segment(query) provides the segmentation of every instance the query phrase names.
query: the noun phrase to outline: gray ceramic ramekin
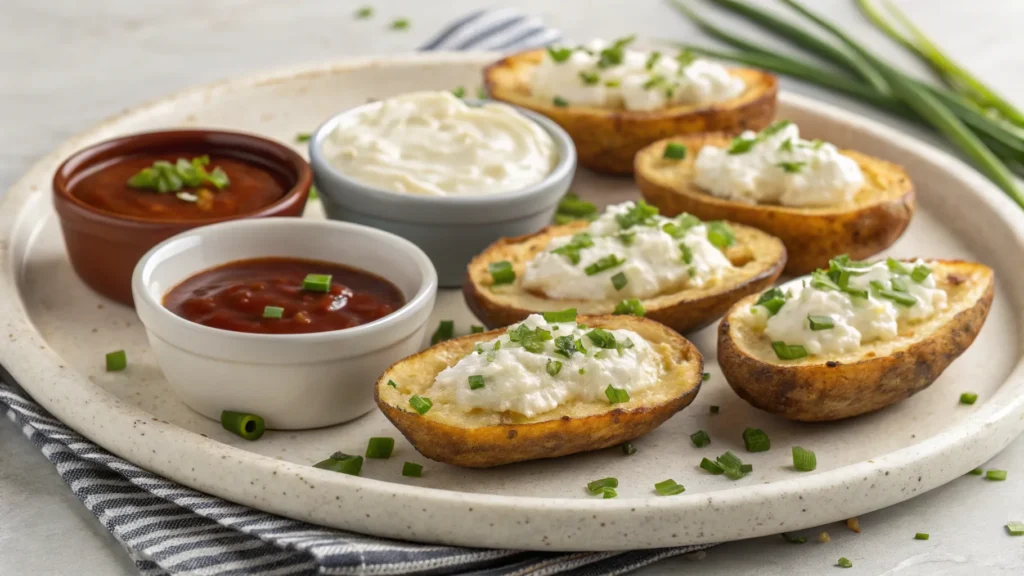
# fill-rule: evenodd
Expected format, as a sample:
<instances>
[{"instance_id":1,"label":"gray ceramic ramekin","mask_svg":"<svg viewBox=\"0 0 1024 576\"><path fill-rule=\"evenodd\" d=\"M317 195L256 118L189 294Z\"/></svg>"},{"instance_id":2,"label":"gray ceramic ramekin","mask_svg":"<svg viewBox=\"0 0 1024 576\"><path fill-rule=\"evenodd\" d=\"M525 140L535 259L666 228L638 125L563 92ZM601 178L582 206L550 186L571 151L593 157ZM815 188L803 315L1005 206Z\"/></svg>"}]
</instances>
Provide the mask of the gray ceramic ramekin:
<instances>
[{"instance_id":1,"label":"gray ceramic ramekin","mask_svg":"<svg viewBox=\"0 0 1024 576\"><path fill-rule=\"evenodd\" d=\"M470 260L499 238L534 233L551 223L559 201L569 188L575 172L577 157L571 137L555 123L545 117L523 109L516 109L546 130L554 141L560 158L551 173L542 181L524 189L470 197L430 197L390 191L365 185L349 177L332 166L322 152L322 145L344 117L361 112L376 102L346 110L326 121L311 138L309 152L315 183L329 218L366 225L396 234L414 243L428 255L437 270L440 288L455 288L461 286Z\"/></svg>"}]
</instances>

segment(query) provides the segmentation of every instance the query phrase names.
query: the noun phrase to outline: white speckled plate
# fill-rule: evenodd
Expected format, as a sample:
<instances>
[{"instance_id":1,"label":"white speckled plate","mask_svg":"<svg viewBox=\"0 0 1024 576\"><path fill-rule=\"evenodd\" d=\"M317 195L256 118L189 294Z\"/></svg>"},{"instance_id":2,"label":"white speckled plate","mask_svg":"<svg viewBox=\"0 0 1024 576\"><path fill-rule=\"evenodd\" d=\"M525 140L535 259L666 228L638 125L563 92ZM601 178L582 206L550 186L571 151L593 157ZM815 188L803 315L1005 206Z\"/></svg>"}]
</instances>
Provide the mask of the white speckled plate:
<instances>
[{"instance_id":1,"label":"white speckled plate","mask_svg":"<svg viewBox=\"0 0 1024 576\"><path fill-rule=\"evenodd\" d=\"M361 454L369 436L400 436L379 412L342 426L306 432L270 432L253 444L233 436L185 407L168 390L134 312L93 294L79 281L68 264L49 195L51 175L61 158L87 143L130 132L176 126L209 126L247 130L289 141L338 110L377 97L426 88L476 87L487 56L462 54L352 61L261 75L199 88L133 109L74 138L35 165L9 192L0 211L0 318L6 327L0 361L39 402L69 425L116 454L178 482L247 505L302 520L385 536L464 545L557 550L643 548L738 539L813 526L885 507L948 482L990 458L1024 429L1024 383L1020 368L1020 313L1024 300L1024 215L990 183L955 159L877 123L789 93L781 97L781 115L797 121L806 133L904 164L919 188L920 211L891 254L978 259L997 270L998 295L978 341L930 388L900 404L868 416L833 424L795 424L756 411L733 394L715 366L714 327L693 335L713 375L692 405L638 443L639 453L627 458L618 449L486 470L464 470L425 460L400 438L391 460L365 462L362 477L345 476L308 467L336 450ZM638 196L630 179L603 179L581 172L574 189L601 204ZM738 482L707 474L696 467L703 456L715 457L728 448L754 464L754 472ZM462 332L474 321L456 291L441 294L434 319L453 318ZM766 429L774 446L768 453L744 454L740 432L748 425ZM590 498L583 488L588 481L607 476L620 478L619 498L610 500ZM795 444L817 451L818 471L802 474L791 470L790 447ZM125 348L131 365L122 373L104 372L104 352ZM669 477L686 486L682 496L658 497L652 485ZM403 478L399 472L405 460L426 464L423 478ZM714 439L710 447L694 449L687 436L702 428ZM977 391L980 400L973 406L958 405L959 393ZM721 405L721 414L709 415L709 405Z\"/></svg>"}]
</instances>

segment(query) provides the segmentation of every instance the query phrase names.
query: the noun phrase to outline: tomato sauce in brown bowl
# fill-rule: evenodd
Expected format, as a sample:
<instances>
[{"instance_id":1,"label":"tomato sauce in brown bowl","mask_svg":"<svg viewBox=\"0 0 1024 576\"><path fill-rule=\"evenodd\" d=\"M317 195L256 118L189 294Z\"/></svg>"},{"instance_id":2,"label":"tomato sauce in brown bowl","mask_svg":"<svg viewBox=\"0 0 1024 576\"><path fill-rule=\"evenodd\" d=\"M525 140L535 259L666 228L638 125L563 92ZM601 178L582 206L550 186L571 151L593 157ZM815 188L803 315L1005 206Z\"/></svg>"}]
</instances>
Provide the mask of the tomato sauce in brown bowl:
<instances>
[{"instance_id":1,"label":"tomato sauce in brown bowl","mask_svg":"<svg viewBox=\"0 0 1024 576\"><path fill-rule=\"evenodd\" d=\"M195 227L235 219L301 215L313 180L308 163L288 146L254 135L216 130L177 130L137 134L101 142L74 153L60 165L53 178L53 197L71 263L79 277L96 292L125 304L132 305L131 277L135 264L149 249L165 239Z\"/></svg>"}]
</instances>

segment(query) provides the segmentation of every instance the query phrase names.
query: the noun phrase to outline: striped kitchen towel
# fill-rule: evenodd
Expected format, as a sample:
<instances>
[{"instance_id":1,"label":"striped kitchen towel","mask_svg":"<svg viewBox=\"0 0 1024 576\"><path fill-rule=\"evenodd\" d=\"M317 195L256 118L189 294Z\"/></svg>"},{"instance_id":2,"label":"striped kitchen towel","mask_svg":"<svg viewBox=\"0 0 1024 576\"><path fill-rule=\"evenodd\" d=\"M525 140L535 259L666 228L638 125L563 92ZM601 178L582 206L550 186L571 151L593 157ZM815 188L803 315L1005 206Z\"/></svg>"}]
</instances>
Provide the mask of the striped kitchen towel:
<instances>
[{"instance_id":1,"label":"striped kitchen towel","mask_svg":"<svg viewBox=\"0 0 1024 576\"><path fill-rule=\"evenodd\" d=\"M596 575L625 573L661 559L709 547L701 546L613 553L540 553L511 550L488 550L401 542L316 526L237 505L166 480L109 453L52 417L5 375L9 382L0 382L0 406L6 407L6 414L49 459L73 492L125 549L143 574L249 575L374 574L439 574ZM449 25L423 46L423 50L488 50L511 51L544 45L560 40L558 31L545 27L539 20L508 9L475 12Z\"/></svg>"}]
</instances>

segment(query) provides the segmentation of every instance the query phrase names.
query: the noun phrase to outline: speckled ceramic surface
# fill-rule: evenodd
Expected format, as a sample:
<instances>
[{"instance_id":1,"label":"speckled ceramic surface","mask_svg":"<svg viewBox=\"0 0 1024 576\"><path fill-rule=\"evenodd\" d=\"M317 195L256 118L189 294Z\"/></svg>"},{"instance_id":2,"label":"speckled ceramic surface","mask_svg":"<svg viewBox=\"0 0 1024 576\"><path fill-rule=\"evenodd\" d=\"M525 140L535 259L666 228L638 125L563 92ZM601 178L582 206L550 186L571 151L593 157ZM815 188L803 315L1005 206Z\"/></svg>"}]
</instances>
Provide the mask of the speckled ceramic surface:
<instances>
[{"instance_id":1,"label":"speckled ceramic surface","mask_svg":"<svg viewBox=\"0 0 1024 576\"><path fill-rule=\"evenodd\" d=\"M391 460L365 462L362 477L349 477L308 467L335 450L361 454L369 436L399 436L383 416L375 412L346 425L306 432L273 432L250 444L186 408L168 390L134 312L90 292L70 270L49 196L49 179L60 159L84 144L127 132L176 126L207 126L249 130L288 142L343 107L412 89L476 86L485 55L431 55L308 67L207 86L139 107L78 136L39 162L9 193L0 212L0 319L6 327L0 361L44 407L79 431L118 455L181 483L247 505L307 521L393 537L467 545L562 550L655 547L743 538L817 525L890 505L945 483L985 461L1024 429L1024 378L1020 369L1020 311L1024 305L1024 215L988 182L955 159L875 123L806 99L784 94L780 114L798 122L809 136L823 138L904 164L919 188L920 210L905 236L888 252L892 255L979 259L997 270L997 296L989 318L975 345L926 391L876 414L834 424L794 424L756 411L730 392L714 362L714 328L691 336L706 357L711 377L692 406L637 443L638 453L628 458L617 449L490 470L465 470L427 461L400 438ZM772 451L742 456L756 468L748 477L735 482L699 471L698 462L729 449L742 453L741 430L756 425L771 434ZM581 170L573 189L602 205L638 195L629 179L601 179ZM462 332L474 322L457 291L440 293L432 322L451 317ZM585 482L607 476L620 478L619 498L607 501L585 495ZM792 471L789 447L795 443L817 452L818 470L809 474ZM130 367L122 373L104 373L104 352L125 348ZM668 477L686 486L685 494L659 498L652 485ZM399 472L406 459L426 465L423 478L403 478ZM687 436L698 429L709 431L711 446L696 450ZM959 393L970 389L980 395L974 406L958 405ZM708 405L721 405L721 414L709 415Z\"/></svg>"}]
</instances>

